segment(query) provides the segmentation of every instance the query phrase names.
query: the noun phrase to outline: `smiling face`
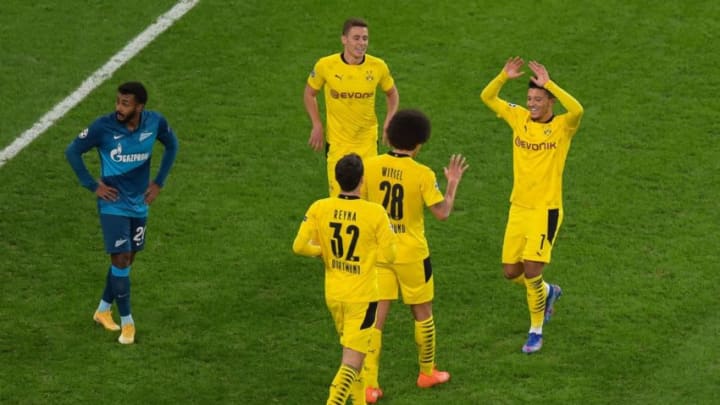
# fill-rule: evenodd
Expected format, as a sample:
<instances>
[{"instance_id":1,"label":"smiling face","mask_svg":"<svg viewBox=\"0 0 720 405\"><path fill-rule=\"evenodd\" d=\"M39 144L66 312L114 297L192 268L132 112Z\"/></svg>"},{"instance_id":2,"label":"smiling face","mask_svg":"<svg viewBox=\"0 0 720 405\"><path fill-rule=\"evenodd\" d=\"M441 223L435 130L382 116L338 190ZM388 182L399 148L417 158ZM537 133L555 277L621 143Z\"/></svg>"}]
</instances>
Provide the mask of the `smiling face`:
<instances>
[{"instance_id":1,"label":"smiling face","mask_svg":"<svg viewBox=\"0 0 720 405\"><path fill-rule=\"evenodd\" d=\"M552 117L553 113L554 98L551 98L547 91L541 88L529 88L527 98L527 107L530 112L532 121L547 122Z\"/></svg>"},{"instance_id":2,"label":"smiling face","mask_svg":"<svg viewBox=\"0 0 720 405\"><path fill-rule=\"evenodd\" d=\"M349 29L347 33L342 35L341 39L344 47L344 57L347 62L353 64L358 64L362 62L367 49L369 39L368 28L360 26L354 26Z\"/></svg>"}]
</instances>

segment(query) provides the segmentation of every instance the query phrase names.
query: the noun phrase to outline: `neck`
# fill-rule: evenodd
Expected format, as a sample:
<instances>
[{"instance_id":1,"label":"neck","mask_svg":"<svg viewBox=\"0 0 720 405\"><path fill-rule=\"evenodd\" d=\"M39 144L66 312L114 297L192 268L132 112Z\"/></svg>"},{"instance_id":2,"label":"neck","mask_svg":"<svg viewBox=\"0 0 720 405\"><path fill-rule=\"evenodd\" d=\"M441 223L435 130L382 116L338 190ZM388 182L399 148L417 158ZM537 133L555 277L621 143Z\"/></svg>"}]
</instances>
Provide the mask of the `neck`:
<instances>
[{"instance_id":1,"label":"neck","mask_svg":"<svg viewBox=\"0 0 720 405\"><path fill-rule=\"evenodd\" d=\"M343 58L346 63L353 65L357 65L361 63L364 59L364 54L361 58L357 58L351 55L348 51L344 51L343 54Z\"/></svg>"},{"instance_id":2,"label":"neck","mask_svg":"<svg viewBox=\"0 0 720 405\"><path fill-rule=\"evenodd\" d=\"M534 121L540 123L546 123L550 122L554 118L554 114L552 113L549 114Z\"/></svg>"},{"instance_id":3,"label":"neck","mask_svg":"<svg viewBox=\"0 0 720 405\"><path fill-rule=\"evenodd\" d=\"M392 149L392 153L400 155L404 155L412 157L415 157L417 153L417 149L413 150L406 150L394 148Z\"/></svg>"},{"instance_id":4,"label":"neck","mask_svg":"<svg viewBox=\"0 0 720 405\"><path fill-rule=\"evenodd\" d=\"M135 131L138 128L140 119L140 113L138 113L132 120L128 121L125 125L127 129L131 132Z\"/></svg>"}]
</instances>

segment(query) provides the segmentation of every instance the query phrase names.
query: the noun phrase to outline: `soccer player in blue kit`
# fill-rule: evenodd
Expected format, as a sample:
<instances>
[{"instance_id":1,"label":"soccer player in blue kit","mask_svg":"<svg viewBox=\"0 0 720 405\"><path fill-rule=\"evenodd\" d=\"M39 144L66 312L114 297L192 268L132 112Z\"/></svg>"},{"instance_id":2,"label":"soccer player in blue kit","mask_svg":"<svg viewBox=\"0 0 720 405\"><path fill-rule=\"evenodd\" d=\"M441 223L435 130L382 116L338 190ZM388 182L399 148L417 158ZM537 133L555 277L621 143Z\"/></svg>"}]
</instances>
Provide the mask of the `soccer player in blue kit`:
<instances>
[{"instance_id":1,"label":"soccer player in blue kit","mask_svg":"<svg viewBox=\"0 0 720 405\"><path fill-rule=\"evenodd\" d=\"M122 344L132 344L135 340L135 328L130 305L130 272L136 253L144 248L148 207L156 198L164 184L176 157L179 142L161 113L144 110L147 99L146 89L140 82L127 82L119 86L115 106L115 112L100 117L74 139L66 150L66 156L81 184L96 195L99 215L106 250L111 260L102 297L93 319L107 330L121 331L118 341ZM83 161L82 155L93 148L97 149L100 159L101 173L99 181L91 175ZM154 180L150 182L151 155L155 141L162 143L165 148L159 170ZM121 318L121 327L113 320L111 305L116 302Z\"/></svg>"}]
</instances>

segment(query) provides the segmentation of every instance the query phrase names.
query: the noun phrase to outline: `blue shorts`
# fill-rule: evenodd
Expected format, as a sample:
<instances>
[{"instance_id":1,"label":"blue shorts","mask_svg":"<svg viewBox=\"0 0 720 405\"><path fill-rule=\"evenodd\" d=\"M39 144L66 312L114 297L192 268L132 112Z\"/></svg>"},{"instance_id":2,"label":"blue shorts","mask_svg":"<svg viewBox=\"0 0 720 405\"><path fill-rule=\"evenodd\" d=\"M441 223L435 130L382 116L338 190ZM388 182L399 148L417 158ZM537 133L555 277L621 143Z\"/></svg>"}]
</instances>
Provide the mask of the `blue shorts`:
<instances>
[{"instance_id":1,"label":"blue shorts","mask_svg":"<svg viewBox=\"0 0 720 405\"><path fill-rule=\"evenodd\" d=\"M100 214L100 220L105 246L106 252L110 254L141 251L144 247L147 217L130 217L104 214Z\"/></svg>"}]
</instances>

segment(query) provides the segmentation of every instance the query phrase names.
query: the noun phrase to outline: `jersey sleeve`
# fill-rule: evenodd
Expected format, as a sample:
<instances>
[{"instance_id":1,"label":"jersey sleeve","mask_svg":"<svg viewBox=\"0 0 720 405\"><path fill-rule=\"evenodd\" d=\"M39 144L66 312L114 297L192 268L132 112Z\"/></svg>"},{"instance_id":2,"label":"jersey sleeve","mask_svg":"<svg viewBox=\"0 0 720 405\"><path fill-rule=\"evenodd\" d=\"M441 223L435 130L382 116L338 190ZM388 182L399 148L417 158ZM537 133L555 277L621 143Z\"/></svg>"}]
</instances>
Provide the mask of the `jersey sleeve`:
<instances>
[{"instance_id":1,"label":"jersey sleeve","mask_svg":"<svg viewBox=\"0 0 720 405\"><path fill-rule=\"evenodd\" d=\"M500 91L508 79L507 75L504 70L488 83L481 93L481 98L483 102L501 118L510 123L514 121L515 111L520 107L514 104L508 102L499 97Z\"/></svg>"},{"instance_id":2,"label":"jersey sleeve","mask_svg":"<svg viewBox=\"0 0 720 405\"><path fill-rule=\"evenodd\" d=\"M312 88L317 91L321 89L325 83L324 65L322 59L317 61L309 75L307 80L307 84Z\"/></svg>"},{"instance_id":3,"label":"jersey sleeve","mask_svg":"<svg viewBox=\"0 0 720 405\"><path fill-rule=\"evenodd\" d=\"M439 186L437 182L436 176L434 172L428 168L423 178L422 186L422 193L424 202L427 207L431 206L441 202L444 200L444 196L440 190Z\"/></svg>"},{"instance_id":4,"label":"jersey sleeve","mask_svg":"<svg viewBox=\"0 0 720 405\"><path fill-rule=\"evenodd\" d=\"M154 181L157 184L161 187L163 187L166 179L175 160L178 149L178 142L177 138L164 117L161 117L159 122L157 139L163 144L165 148L160 166L156 177Z\"/></svg>"},{"instance_id":5,"label":"jersey sleeve","mask_svg":"<svg viewBox=\"0 0 720 405\"><path fill-rule=\"evenodd\" d=\"M317 224L314 215L316 204L313 204L307 211L299 228L292 247L295 254L314 257L321 255L321 247L316 243L317 239Z\"/></svg>"},{"instance_id":6,"label":"jersey sleeve","mask_svg":"<svg viewBox=\"0 0 720 405\"><path fill-rule=\"evenodd\" d=\"M395 84L394 79L387 64L383 62L382 64L383 68L383 76L379 83L381 89L385 92L390 91Z\"/></svg>"},{"instance_id":7,"label":"jersey sleeve","mask_svg":"<svg viewBox=\"0 0 720 405\"><path fill-rule=\"evenodd\" d=\"M97 189L98 183L90 173L83 160L82 155L91 149L97 147L100 143L101 135L100 125L97 121L89 127L85 129L70 143L65 152L66 157L71 167L75 173L82 186L93 192Z\"/></svg>"},{"instance_id":8,"label":"jersey sleeve","mask_svg":"<svg viewBox=\"0 0 720 405\"><path fill-rule=\"evenodd\" d=\"M569 128L574 131L578 128L582 117L584 113L584 110L581 104L572 96L551 80L546 83L544 87L556 97L567 111L565 120Z\"/></svg>"}]
</instances>

